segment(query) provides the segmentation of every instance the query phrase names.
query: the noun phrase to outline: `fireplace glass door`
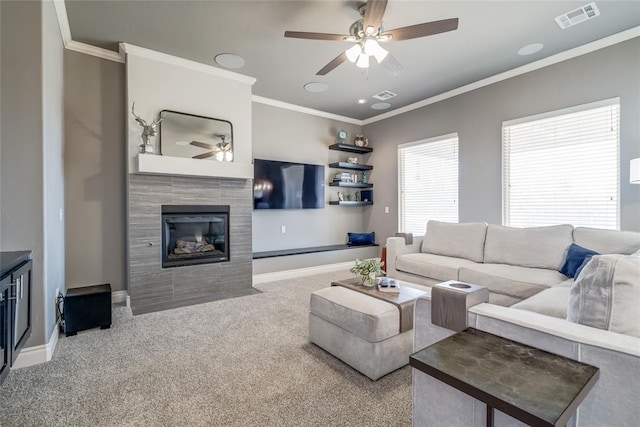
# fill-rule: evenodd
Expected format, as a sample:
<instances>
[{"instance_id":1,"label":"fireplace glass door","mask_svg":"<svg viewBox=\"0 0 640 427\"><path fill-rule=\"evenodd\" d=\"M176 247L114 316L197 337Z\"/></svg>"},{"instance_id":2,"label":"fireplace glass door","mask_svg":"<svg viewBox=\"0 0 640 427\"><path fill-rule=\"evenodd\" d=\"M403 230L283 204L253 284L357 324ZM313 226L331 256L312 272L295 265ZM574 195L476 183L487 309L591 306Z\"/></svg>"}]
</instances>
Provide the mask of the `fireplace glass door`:
<instances>
[{"instance_id":1,"label":"fireplace glass door","mask_svg":"<svg viewBox=\"0 0 640 427\"><path fill-rule=\"evenodd\" d=\"M163 255L162 264L163 268L207 263L224 262L229 260L229 212L228 206L162 206L163 248Z\"/></svg>"}]
</instances>

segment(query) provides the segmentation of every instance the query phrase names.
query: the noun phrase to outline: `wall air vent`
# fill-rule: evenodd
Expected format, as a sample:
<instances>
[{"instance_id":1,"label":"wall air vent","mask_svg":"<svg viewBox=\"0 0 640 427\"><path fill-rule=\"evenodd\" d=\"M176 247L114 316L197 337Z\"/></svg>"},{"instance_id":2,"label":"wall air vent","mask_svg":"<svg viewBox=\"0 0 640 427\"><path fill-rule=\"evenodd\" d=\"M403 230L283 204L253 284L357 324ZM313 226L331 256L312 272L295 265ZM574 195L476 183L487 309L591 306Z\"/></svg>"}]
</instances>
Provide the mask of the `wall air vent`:
<instances>
[{"instance_id":1,"label":"wall air vent","mask_svg":"<svg viewBox=\"0 0 640 427\"><path fill-rule=\"evenodd\" d=\"M592 2L586 5L559 16L554 19L562 30L572 26L596 17L600 15L600 13L595 3Z\"/></svg>"},{"instance_id":2,"label":"wall air vent","mask_svg":"<svg viewBox=\"0 0 640 427\"><path fill-rule=\"evenodd\" d=\"M385 90L375 95L372 97L382 101L385 101L398 95L388 90Z\"/></svg>"}]
</instances>

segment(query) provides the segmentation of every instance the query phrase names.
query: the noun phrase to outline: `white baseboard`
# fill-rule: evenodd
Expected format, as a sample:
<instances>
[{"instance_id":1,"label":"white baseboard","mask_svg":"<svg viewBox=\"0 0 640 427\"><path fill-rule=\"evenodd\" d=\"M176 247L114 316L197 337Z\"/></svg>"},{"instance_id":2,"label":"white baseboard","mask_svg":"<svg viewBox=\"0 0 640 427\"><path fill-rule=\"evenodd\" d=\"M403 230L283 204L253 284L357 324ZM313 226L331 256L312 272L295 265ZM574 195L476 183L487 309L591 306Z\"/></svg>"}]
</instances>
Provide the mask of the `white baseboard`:
<instances>
[{"instance_id":1,"label":"white baseboard","mask_svg":"<svg viewBox=\"0 0 640 427\"><path fill-rule=\"evenodd\" d=\"M127 303L129 297L128 298L128 294L126 290L122 290L124 291L113 291L111 294L111 300L112 304L121 303Z\"/></svg>"},{"instance_id":2,"label":"white baseboard","mask_svg":"<svg viewBox=\"0 0 640 427\"><path fill-rule=\"evenodd\" d=\"M259 274L253 275L253 285L257 284L280 280L282 280L324 273L349 269L355 264L352 260L347 262L337 263L311 267Z\"/></svg>"},{"instance_id":3,"label":"white baseboard","mask_svg":"<svg viewBox=\"0 0 640 427\"><path fill-rule=\"evenodd\" d=\"M59 332L58 325L56 324L52 335L47 344L23 348L17 358L11 369L21 368L30 366L50 361L55 351L59 337Z\"/></svg>"}]
</instances>

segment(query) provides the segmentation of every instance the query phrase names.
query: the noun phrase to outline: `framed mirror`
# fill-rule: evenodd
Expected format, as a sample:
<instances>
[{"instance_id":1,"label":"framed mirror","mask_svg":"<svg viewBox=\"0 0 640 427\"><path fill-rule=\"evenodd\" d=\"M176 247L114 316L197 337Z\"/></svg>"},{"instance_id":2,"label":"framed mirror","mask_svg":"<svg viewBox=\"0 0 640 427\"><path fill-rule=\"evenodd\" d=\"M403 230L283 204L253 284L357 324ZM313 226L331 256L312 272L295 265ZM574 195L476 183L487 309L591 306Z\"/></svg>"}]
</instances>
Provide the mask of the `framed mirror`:
<instances>
[{"instance_id":1,"label":"framed mirror","mask_svg":"<svg viewBox=\"0 0 640 427\"><path fill-rule=\"evenodd\" d=\"M222 161L233 161L233 134L231 122L202 116L189 114L164 109L160 114L165 116L160 125L160 150L162 155L166 156L183 157L195 159Z\"/></svg>"}]
</instances>

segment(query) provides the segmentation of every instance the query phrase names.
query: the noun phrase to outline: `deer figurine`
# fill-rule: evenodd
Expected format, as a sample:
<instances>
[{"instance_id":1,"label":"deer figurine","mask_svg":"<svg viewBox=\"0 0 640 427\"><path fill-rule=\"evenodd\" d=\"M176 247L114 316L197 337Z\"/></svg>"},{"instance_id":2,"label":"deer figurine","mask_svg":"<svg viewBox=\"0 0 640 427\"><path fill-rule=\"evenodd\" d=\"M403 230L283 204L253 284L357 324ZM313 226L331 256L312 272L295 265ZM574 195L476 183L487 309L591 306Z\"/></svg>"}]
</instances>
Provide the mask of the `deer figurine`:
<instances>
[{"instance_id":1,"label":"deer figurine","mask_svg":"<svg viewBox=\"0 0 640 427\"><path fill-rule=\"evenodd\" d=\"M136 122L143 128L143 132L141 136L143 142L140 147L142 153L148 153L153 154L154 148L152 142L151 144L149 138L155 136L157 132L156 131L157 125L163 120L165 116L164 111L158 118L158 119L149 124L143 119L135 113L135 102L133 102L132 109L132 114L135 118Z\"/></svg>"}]
</instances>

